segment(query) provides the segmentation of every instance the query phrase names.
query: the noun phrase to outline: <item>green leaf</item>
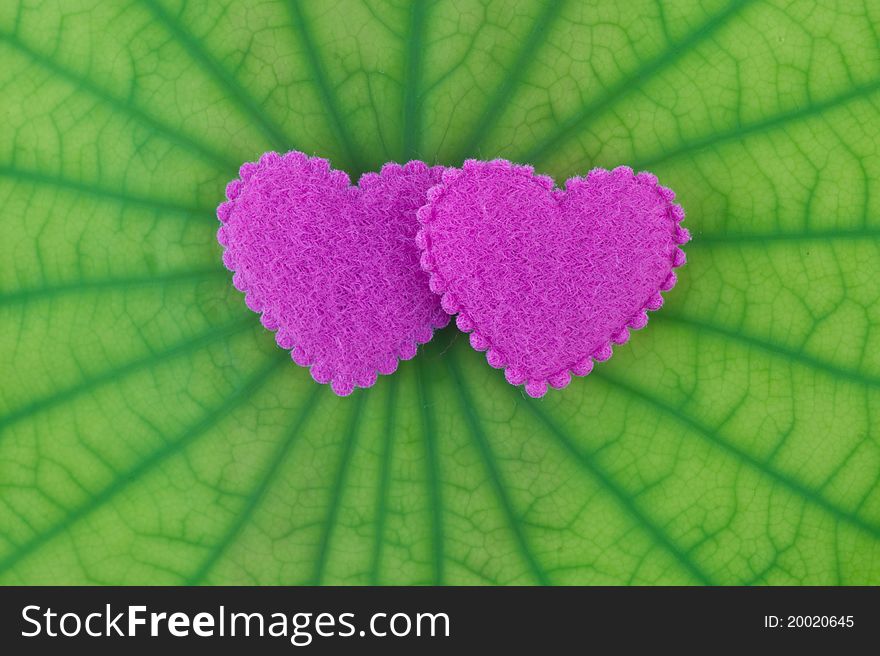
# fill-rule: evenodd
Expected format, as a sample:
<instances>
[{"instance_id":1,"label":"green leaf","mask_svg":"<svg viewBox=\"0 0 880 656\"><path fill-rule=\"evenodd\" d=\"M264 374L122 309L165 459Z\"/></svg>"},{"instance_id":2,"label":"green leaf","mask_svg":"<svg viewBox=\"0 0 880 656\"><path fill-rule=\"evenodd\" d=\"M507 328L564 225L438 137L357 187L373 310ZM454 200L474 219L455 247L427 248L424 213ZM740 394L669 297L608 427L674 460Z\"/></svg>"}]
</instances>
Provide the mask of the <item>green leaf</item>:
<instances>
[{"instance_id":1,"label":"green leaf","mask_svg":"<svg viewBox=\"0 0 880 656\"><path fill-rule=\"evenodd\" d=\"M877 3L751 2L293 2L49 0L0 4L0 201L3 207L0 273L0 583L369 583L880 584L880 133L880 12ZM678 192L694 237L678 286L645 328L588 377L537 402L526 398L451 329L371 390L340 400L288 360L234 290L220 261L214 210L237 166L267 150L292 148L327 156L354 174L413 157L454 165L469 156L526 160L559 179L621 162L652 170Z\"/></svg>"}]
</instances>

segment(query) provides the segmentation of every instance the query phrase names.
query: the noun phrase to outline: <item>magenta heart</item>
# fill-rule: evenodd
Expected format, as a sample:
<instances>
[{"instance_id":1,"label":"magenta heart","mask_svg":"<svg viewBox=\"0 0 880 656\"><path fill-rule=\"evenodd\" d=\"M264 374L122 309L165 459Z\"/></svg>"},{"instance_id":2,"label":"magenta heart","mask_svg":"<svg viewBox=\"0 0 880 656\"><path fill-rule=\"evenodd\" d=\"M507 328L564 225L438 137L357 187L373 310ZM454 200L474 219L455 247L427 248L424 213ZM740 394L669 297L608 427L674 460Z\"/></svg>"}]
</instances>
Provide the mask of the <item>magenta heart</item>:
<instances>
[{"instance_id":1,"label":"magenta heart","mask_svg":"<svg viewBox=\"0 0 880 656\"><path fill-rule=\"evenodd\" d=\"M292 359L301 366L310 366L313 378L320 383L331 383L335 393L347 396L356 386L368 387L376 383L377 373L390 374L397 368L398 359L412 359L419 345L430 340L434 331L450 321L427 284L427 274L421 270L414 236L418 228L416 210L425 203L427 190L440 179L443 169L415 161L403 165L386 164L379 173L364 174L355 188L344 171L332 170L327 161L291 151L283 156L267 152L258 163L242 165L239 179L231 181L226 189L227 200L216 211L222 224L217 238L225 248L223 263L234 272L233 284L246 294L247 307L262 314L263 326L276 332L276 342L283 348L292 350Z\"/></svg>"},{"instance_id":2,"label":"magenta heart","mask_svg":"<svg viewBox=\"0 0 880 656\"><path fill-rule=\"evenodd\" d=\"M612 355L611 343L626 343L631 329L641 329L647 322L646 310L658 310L662 303L661 290L670 290L677 281L672 269L685 263L685 253L676 246L689 241L688 231L679 225L685 214L669 189L660 186L652 173L633 174L631 168L595 169L586 178L568 179L565 190L555 189L552 178L534 175L533 168L499 160L488 162L468 160L460 170L447 169L440 183L428 192L429 203L417 212L422 225L415 240L422 252L421 265L430 274L431 289L442 296L443 309L456 316L459 329L470 333L472 347L486 351L491 366L504 369L510 384L524 384L529 396L543 396L548 384L558 389L568 385L571 373L584 376L592 370L593 360L604 361Z\"/></svg>"}]
</instances>

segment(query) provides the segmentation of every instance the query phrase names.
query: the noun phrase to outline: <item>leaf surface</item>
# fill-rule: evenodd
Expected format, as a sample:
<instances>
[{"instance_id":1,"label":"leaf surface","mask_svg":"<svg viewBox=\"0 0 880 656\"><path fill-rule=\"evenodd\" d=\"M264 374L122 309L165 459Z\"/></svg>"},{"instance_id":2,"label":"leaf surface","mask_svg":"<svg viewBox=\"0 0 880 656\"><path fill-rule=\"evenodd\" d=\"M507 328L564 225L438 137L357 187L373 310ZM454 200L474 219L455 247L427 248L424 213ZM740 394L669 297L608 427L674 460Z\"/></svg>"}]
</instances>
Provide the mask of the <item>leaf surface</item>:
<instances>
[{"instance_id":1,"label":"leaf surface","mask_svg":"<svg viewBox=\"0 0 880 656\"><path fill-rule=\"evenodd\" d=\"M880 156L880 7L871 2L748 1L726 2L295 2L43 0L0 5L0 184L4 233L0 244L0 583L421 584L880 584ZM471 156L529 161L561 181L596 166L627 164L652 170L678 193L694 238L678 285L649 324L588 377L534 402L506 383L452 328L370 391L339 400L289 361L232 288L219 256L214 209L239 165L270 148L326 155L355 176L388 160L420 159L454 165Z\"/></svg>"}]
</instances>

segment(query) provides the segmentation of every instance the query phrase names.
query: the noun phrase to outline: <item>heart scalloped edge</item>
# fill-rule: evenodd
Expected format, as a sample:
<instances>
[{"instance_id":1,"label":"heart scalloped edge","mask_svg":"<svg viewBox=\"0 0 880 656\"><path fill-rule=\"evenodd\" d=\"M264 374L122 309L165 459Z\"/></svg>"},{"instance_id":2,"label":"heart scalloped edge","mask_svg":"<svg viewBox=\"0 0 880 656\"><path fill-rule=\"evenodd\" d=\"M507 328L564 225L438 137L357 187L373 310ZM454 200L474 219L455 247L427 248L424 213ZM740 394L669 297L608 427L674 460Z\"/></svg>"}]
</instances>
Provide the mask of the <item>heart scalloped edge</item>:
<instances>
[{"instance_id":1,"label":"heart scalloped edge","mask_svg":"<svg viewBox=\"0 0 880 656\"><path fill-rule=\"evenodd\" d=\"M291 359L297 364L308 369L313 379L320 384L329 384L338 396L349 396L356 387L367 388L375 384L379 374L389 375L395 372L400 361L410 360L415 357L419 345L427 343L433 338L434 332L449 324L450 315L439 316L430 327L426 327L402 342L379 368L359 371L349 380L334 379L334 372L324 363L315 359L281 330L276 318L263 309L263 302L248 285L236 268L235 248L229 246L225 233L225 226L231 218L236 201L244 185L257 171L265 169L285 158L297 160L300 165L309 165L320 171L331 171L331 183L347 186L354 197L379 179L380 175L398 176L407 173L428 170L428 165L418 160L410 161L403 165L393 162L384 164L380 173L372 172L364 173L360 178L357 185L352 185L348 174L343 171L332 169L328 159L310 157L298 151L289 151L283 155L270 151L262 155L258 162L246 162L239 168L239 177L228 182L225 192L226 200L218 206L216 213L221 225L217 233L217 240L223 248L223 263L233 274L233 286L245 295L245 302L248 308L259 315L261 324L267 329L275 333L275 340L279 347L290 352Z\"/></svg>"},{"instance_id":2,"label":"heart scalloped edge","mask_svg":"<svg viewBox=\"0 0 880 656\"><path fill-rule=\"evenodd\" d=\"M647 298L638 312L617 330L613 332L609 341L554 374L538 380L529 380L523 372L509 366L503 354L477 330L473 321L461 308L438 271L428 251L431 242L430 225L434 217L433 205L442 198L447 186L465 172L477 171L488 168L501 168L532 179L559 199L565 192L556 188L552 176L536 175L532 166L516 164L504 159L498 159L487 162L471 159L465 161L461 169L446 169L440 182L429 189L426 203L417 212L420 228L416 235L416 243L421 253L420 262L422 269L428 273L430 289L441 296L441 306L450 315L456 315L456 325L462 332L469 333L471 346L476 350L485 352L487 363L494 368L504 370L506 380L514 386L525 385L526 394L534 398L543 397L549 386L560 390L569 384L572 376L587 376L592 370L595 362L604 362L612 356L612 344L625 344L630 336L630 330L639 330L649 323L647 312L659 310L663 303L662 292L669 292L678 281L674 270L686 264L686 255L680 247L692 238L687 229L680 225L685 215L683 208L673 202L675 195L671 189L659 185L657 177L649 172L634 173L630 167L620 166L611 171L601 168L594 168L584 177L572 177L565 181L565 191L584 185L592 178L609 175L629 175L642 184L653 187L658 195L667 205L666 211L676 245L670 257L670 273L656 292Z\"/></svg>"}]
</instances>

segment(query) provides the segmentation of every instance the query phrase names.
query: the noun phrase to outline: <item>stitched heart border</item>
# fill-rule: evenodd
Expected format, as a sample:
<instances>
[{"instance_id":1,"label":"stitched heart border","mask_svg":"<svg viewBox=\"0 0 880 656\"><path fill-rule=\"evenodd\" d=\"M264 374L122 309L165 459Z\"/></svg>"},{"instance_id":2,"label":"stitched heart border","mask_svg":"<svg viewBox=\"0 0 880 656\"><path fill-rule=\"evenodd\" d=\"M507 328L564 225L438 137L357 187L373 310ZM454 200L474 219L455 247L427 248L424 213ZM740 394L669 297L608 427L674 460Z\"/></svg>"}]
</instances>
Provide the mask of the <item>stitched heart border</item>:
<instances>
[{"instance_id":1,"label":"stitched heart border","mask_svg":"<svg viewBox=\"0 0 880 656\"><path fill-rule=\"evenodd\" d=\"M356 371L351 380L337 379L329 364L314 357L295 342L274 316L264 308L264 300L248 283L246 276L237 268L238 258L235 245L230 243L225 227L232 217L236 203L246 183L258 172L279 164L285 158L292 158L302 165L328 174L334 185L346 185L351 196L357 196L382 179L423 172L444 167L430 167L423 162L415 160L402 165L394 162L385 163L380 172L363 173L356 185L352 184L349 175L344 171L333 169L327 159L311 157L297 151L291 151L283 155L273 152L264 153L257 162L246 162L240 168L238 177L227 184L225 193L227 200L217 207L217 216L221 223L217 233L218 242L223 246L223 263L233 274L232 282L235 288L244 293L247 307L259 315L261 324L267 329L276 333L275 340L279 347L291 351L291 358L298 365L308 368L315 382L329 384L338 396L347 396L357 387L369 387L376 383L377 374L389 375L396 371L399 361L412 359L417 354L418 346L431 341L434 332L448 325L450 317L438 308L431 322L410 334L400 335L396 346L378 366Z\"/></svg>"},{"instance_id":2,"label":"stitched heart border","mask_svg":"<svg viewBox=\"0 0 880 656\"><path fill-rule=\"evenodd\" d=\"M432 291L440 295L443 309L451 315L456 315L456 323L461 332L470 333L470 343L474 349L486 352L487 363L494 368L504 369L507 381L513 385L525 385L526 392L533 397L544 396L548 384L557 390L568 386L572 376L586 376L592 371L594 361L600 362L608 360L612 354L612 344L624 344L629 340L630 330L639 330L648 323L647 311L657 311L663 304L662 292L669 291L676 285L677 277L673 270L686 264L685 252L678 247L690 241L690 232L680 225L685 215L683 208L673 202L675 195L671 189L661 186L656 176L649 172L634 173L630 167L620 166L611 171L596 167L584 177L573 177L565 181L565 190L556 188L552 177L535 174L532 166L515 164L502 158L486 162L471 159L465 161L461 169L447 169L440 182L429 189L426 203L417 212L420 228L416 235L416 244L421 253L420 264L429 276L429 284ZM609 175L630 175L641 184L653 187L666 206L666 216L669 221L675 247L670 256L670 273L657 290L644 300L640 309L627 321L612 333L609 340L591 353L580 355L572 362L559 371L541 380L527 380L525 373L509 366L503 354L479 331L471 317L462 309L436 266L430 253L431 237L431 224L435 217L435 205L443 196L448 186L466 172L477 172L485 167L498 167L532 179L551 192L557 200L567 191L586 185L591 177Z\"/></svg>"}]
</instances>

